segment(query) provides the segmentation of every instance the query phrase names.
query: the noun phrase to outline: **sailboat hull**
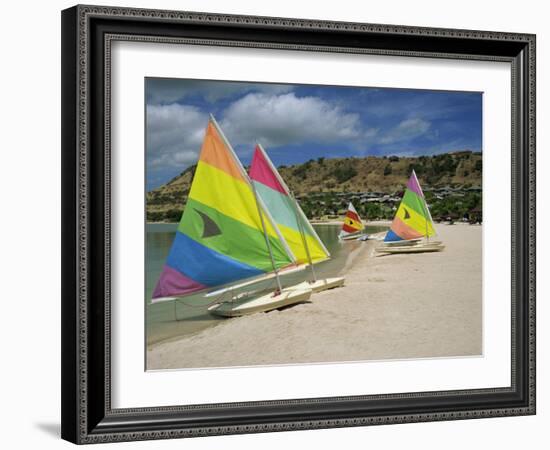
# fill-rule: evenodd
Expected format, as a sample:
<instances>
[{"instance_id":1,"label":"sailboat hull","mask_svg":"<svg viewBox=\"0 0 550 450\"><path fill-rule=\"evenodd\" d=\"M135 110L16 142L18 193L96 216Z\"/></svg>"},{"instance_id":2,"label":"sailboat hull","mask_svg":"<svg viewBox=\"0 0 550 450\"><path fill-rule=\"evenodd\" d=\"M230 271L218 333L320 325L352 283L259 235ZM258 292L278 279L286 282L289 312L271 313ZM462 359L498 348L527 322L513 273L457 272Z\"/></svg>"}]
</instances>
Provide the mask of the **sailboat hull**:
<instances>
[{"instance_id":1,"label":"sailboat hull","mask_svg":"<svg viewBox=\"0 0 550 450\"><path fill-rule=\"evenodd\" d=\"M417 238L413 239L404 240L392 241L384 241L383 244L386 247L395 247L412 246L421 243L423 238Z\"/></svg>"},{"instance_id":2,"label":"sailboat hull","mask_svg":"<svg viewBox=\"0 0 550 450\"><path fill-rule=\"evenodd\" d=\"M265 312L289 306L309 300L313 291L310 289L284 289L282 292L276 295L272 293L260 296L245 302L230 302L216 303L208 308L209 312L215 315L226 317L237 317L260 312Z\"/></svg>"},{"instance_id":3,"label":"sailboat hull","mask_svg":"<svg viewBox=\"0 0 550 450\"><path fill-rule=\"evenodd\" d=\"M334 277L330 278L320 279L312 282L306 281L290 287L286 289L294 289L298 290L303 289L311 289L315 293L344 286L345 278L343 277Z\"/></svg>"},{"instance_id":4,"label":"sailboat hull","mask_svg":"<svg viewBox=\"0 0 550 450\"><path fill-rule=\"evenodd\" d=\"M361 231L360 233L356 233L352 234L339 236L339 240L344 241L358 240L362 237L365 236Z\"/></svg>"},{"instance_id":5,"label":"sailboat hull","mask_svg":"<svg viewBox=\"0 0 550 450\"><path fill-rule=\"evenodd\" d=\"M406 253L412 253L435 252L441 251L446 247L440 243L425 243L423 244L410 245L398 246L381 246L375 249L379 253L391 254Z\"/></svg>"},{"instance_id":6,"label":"sailboat hull","mask_svg":"<svg viewBox=\"0 0 550 450\"><path fill-rule=\"evenodd\" d=\"M441 245L444 243L439 240L435 240L431 239L429 240L421 238L416 239L396 241L383 242L383 247L403 247L408 246L429 245Z\"/></svg>"}]
</instances>

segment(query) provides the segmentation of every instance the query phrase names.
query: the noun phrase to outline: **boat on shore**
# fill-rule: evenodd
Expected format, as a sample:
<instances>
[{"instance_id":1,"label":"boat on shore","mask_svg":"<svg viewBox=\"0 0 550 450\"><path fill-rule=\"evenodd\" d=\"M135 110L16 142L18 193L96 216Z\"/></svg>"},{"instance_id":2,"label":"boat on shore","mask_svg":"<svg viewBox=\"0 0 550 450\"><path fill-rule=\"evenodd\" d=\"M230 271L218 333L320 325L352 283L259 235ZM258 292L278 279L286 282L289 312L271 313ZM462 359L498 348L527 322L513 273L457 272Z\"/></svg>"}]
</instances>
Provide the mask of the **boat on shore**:
<instances>
[{"instance_id":1,"label":"boat on shore","mask_svg":"<svg viewBox=\"0 0 550 450\"><path fill-rule=\"evenodd\" d=\"M313 264L330 259L329 253L262 148L258 144L250 175L247 173L214 117L210 116L198 161L185 208L180 220L173 243L152 296L152 302L174 301L192 294L204 293L203 298L213 298L207 309L211 314L232 317L281 308L309 300L311 293L343 285L344 277L317 279ZM282 286L280 275L304 270L311 267L312 279L290 286ZM274 286L266 291L254 291L254 284L274 279ZM249 287L249 292L239 292L245 287Z\"/></svg>"},{"instance_id":2,"label":"boat on shore","mask_svg":"<svg viewBox=\"0 0 550 450\"><path fill-rule=\"evenodd\" d=\"M176 300L191 294L216 290L225 287L231 297L236 286L274 278L278 285L272 291L252 299L255 303L249 307L242 306L247 300L221 307L216 300L220 311L233 308L248 312L266 311L290 304L307 300L313 291L309 289L302 289L296 293L283 292L279 277L279 270L290 270L298 267L297 260L261 199L257 196L249 177L213 116L210 116L187 201L165 264L152 295L152 302ZM210 305L209 311L216 312L216 305ZM225 292L220 292L219 297L226 297Z\"/></svg>"},{"instance_id":3,"label":"boat on shore","mask_svg":"<svg viewBox=\"0 0 550 450\"><path fill-rule=\"evenodd\" d=\"M229 317L238 317L259 312L268 312L275 309L279 309L308 301L313 291L309 288L299 289L294 286L291 288L284 288L279 292L275 292L264 295L255 296L251 299L247 299L244 295L244 301L239 301L239 298L235 298L231 301L224 301L215 303L208 307L208 311L218 316Z\"/></svg>"},{"instance_id":4,"label":"boat on shore","mask_svg":"<svg viewBox=\"0 0 550 450\"><path fill-rule=\"evenodd\" d=\"M350 201L342 227L342 228L339 234L339 239L343 241L358 240L365 240L366 235L364 234L365 226L358 213L352 203Z\"/></svg>"},{"instance_id":5,"label":"boat on shore","mask_svg":"<svg viewBox=\"0 0 550 450\"><path fill-rule=\"evenodd\" d=\"M279 230L296 258L296 262L298 266L306 265L310 272L310 276L308 280L288 288L300 290L310 288L314 293L343 286L345 281L344 277L317 278L314 265L329 260L331 256L323 242L309 221L292 192L272 162L262 145L257 143L250 168L249 175L256 193L265 205Z\"/></svg>"},{"instance_id":6,"label":"boat on shore","mask_svg":"<svg viewBox=\"0 0 550 450\"><path fill-rule=\"evenodd\" d=\"M376 248L376 252L385 254L402 253L417 253L442 251L445 247L442 241L433 239L436 234L435 227L421 187L414 170L413 170L408 182L401 202L397 210L389 231L386 234L383 243Z\"/></svg>"},{"instance_id":7,"label":"boat on shore","mask_svg":"<svg viewBox=\"0 0 550 450\"><path fill-rule=\"evenodd\" d=\"M412 245L390 246L383 246L376 248L375 252L388 254L409 253L437 252L444 250L444 245L437 243L429 243L420 243Z\"/></svg>"}]
</instances>

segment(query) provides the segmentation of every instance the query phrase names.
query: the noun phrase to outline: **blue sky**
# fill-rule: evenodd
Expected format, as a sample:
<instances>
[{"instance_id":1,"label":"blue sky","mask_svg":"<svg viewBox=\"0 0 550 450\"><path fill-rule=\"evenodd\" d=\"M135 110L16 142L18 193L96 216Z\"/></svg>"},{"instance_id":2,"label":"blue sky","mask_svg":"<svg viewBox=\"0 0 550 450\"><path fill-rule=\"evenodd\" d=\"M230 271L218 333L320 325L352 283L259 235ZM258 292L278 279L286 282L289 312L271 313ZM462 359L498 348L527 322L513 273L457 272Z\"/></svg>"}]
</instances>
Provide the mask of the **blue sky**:
<instances>
[{"instance_id":1,"label":"blue sky","mask_svg":"<svg viewBox=\"0 0 550 450\"><path fill-rule=\"evenodd\" d=\"M482 138L482 94L477 92L462 92L308 85L299 85L149 78L145 82L146 112L146 138L147 190L155 188L169 180L197 161L209 113L214 115L243 163L249 164L255 141L261 142L276 165L300 163L323 156L327 158L376 155L391 155L406 156L427 155L467 149L481 152Z\"/></svg>"}]
</instances>

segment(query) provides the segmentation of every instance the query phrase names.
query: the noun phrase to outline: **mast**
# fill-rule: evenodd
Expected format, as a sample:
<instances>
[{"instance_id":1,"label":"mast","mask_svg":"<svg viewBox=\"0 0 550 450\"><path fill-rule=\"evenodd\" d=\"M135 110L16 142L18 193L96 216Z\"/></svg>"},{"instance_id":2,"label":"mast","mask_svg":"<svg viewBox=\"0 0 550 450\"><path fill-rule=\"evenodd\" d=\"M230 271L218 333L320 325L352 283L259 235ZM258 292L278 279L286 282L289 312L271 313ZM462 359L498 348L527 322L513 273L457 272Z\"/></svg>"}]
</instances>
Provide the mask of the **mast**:
<instances>
[{"instance_id":1,"label":"mast","mask_svg":"<svg viewBox=\"0 0 550 450\"><path fill-rule=\"evenodd\" d=\"M433 227L433 219L430 212L426 199L424 195L421 187L414 169L413 168L412 174L414 177L417 185L420 189L422 193L423 202L423 206L426 211L433 228L434 228L434 234L435 232L435 227ZM428 220L426 220L426 237L429 242L429 235Z\"/></svg>"}]
</instances>

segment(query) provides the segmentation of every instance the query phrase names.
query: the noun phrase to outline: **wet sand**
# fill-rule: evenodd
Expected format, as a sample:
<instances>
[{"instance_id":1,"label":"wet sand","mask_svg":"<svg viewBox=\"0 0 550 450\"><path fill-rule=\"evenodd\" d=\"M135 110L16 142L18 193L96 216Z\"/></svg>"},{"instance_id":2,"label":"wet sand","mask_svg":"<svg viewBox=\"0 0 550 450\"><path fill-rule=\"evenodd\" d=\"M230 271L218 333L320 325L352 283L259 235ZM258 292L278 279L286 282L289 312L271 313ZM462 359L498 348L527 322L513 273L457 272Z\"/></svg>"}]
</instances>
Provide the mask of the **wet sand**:
<instances>
[{"instance_id":1,"label":"wet sand","mask_svg":"<svg viewBox=\"0 0 550 450\"><path fill-rule=\"evenodd\" d=\"M378 242L370 241L362 243L363 248L343 270L347 282L345 287L312 295L311 302L283 310L230 319L195 335L154 345L147 350L147 369L161 369L236 366L432 357L471 356L482 354L482 259L481 248L482 226L458 225L436 225L440 238L446 246L444 252L379 256L373 251Z\"/></svg>"}]
</instances>

